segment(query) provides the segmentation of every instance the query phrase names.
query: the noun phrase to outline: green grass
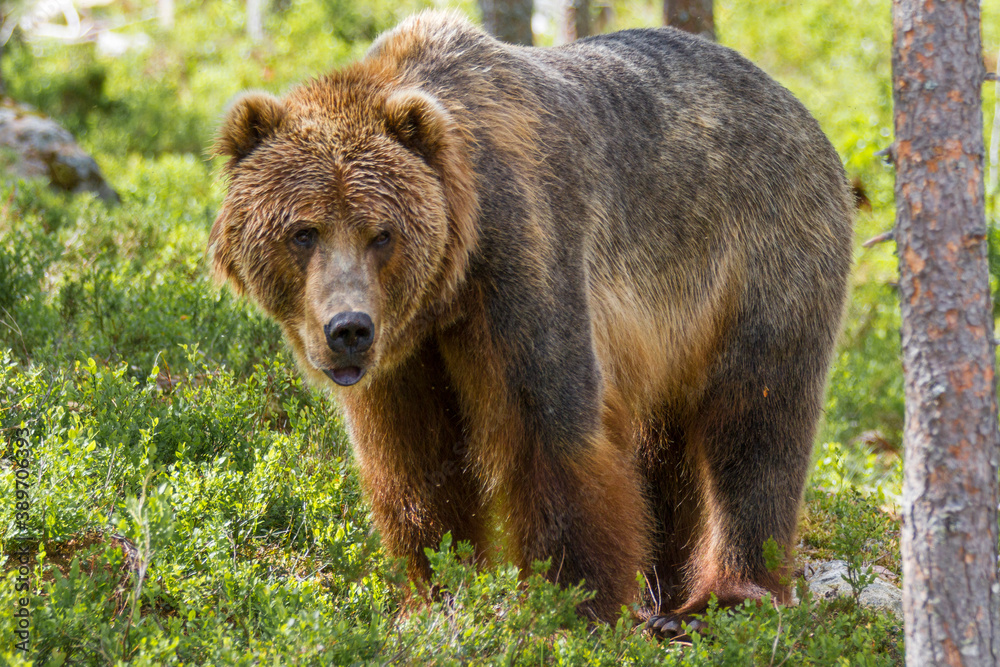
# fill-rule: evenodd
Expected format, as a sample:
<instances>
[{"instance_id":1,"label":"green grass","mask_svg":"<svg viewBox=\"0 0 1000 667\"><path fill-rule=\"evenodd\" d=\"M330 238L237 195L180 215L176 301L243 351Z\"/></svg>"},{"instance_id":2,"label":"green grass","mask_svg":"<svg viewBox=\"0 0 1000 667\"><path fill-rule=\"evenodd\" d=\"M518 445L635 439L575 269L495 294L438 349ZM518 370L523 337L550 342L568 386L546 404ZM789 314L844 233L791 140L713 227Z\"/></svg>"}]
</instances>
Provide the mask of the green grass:
<instances>
[{"instance_id":1,"label":"green grass","mask_svg":"<svg viewBox=\"0 0 1000 667\"><path fill-rule=\"evenodd\" d=\"M225 104L244 87L277 92L359 56L374 35L426 1L279 0L270 9L262 45L243 38L243 3L228 0L178 4L176 29L161 33L149 22L135 24L153 34L150 50L114 59L100 55L92 44L10 43L1 74L10 94L60 119L93 154L124 201L113 209L88 196L67 197L31 181L0 185L0 385L0 425L9 441L19 428L31 446L31 506L26 534L15 530L15 472L8 458L0 461L0 579L0 657L9 664L28 664L14 646L15 549L28 548L32 561L32 657L35 665L432 663L437 664L729 664L876 665L901 663L900 622L856 608L851 599L710 613L713 632L685 647L659 645L633 630L626 609L619 624L591 626L572 611L587 591L555 588L535 573L524 586L504 560L480 571L468 565L466 547L445 542L432 556L437 583L449 593L430 605L405 604L409 589L399 565L386 557L368 520L337 406L298 379L277 328L253 308L216 289L208 279L203 249L222 193L217 168L203 157ZM892 173L873 154L892 140L889 1L716 2L719 40L747 55L794 92L814 113L873 206L859 214L852 297L831 378L801 530L801 557L846 558L862 576L872 564L899 570L893 507L898 502L903 405L895 258L890 243L863 250L859 243L893 225ZM614 3L618 28L658 21L659 3ZM1000 0L982 3L987 54L997 52ZM116 24L140 18L137 6L121 4L93 10ZM138 549L129 565L122 540ZM984 103L987 122L992 119L992 98Z\"/></svg>"}]
</instances>

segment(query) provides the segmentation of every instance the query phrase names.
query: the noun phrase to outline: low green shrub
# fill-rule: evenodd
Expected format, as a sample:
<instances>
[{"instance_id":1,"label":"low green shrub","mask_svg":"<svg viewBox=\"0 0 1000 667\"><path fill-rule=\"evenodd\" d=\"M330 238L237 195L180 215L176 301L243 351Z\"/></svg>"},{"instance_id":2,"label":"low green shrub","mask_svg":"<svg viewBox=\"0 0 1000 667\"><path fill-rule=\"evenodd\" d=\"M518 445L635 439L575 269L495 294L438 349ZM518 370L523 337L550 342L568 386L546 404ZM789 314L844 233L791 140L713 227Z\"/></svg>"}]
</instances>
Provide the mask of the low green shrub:
<instances>
[{"instance_id":1,"label":"low green shrub","mask_svg":"<svg viewBox=\"0 0 1000 667\"><path fill-rule=\"evenodd\" d=\"M245 36L244 5L233 0L178 3L174 30L158 30L129 2L91 8L96 18L150 33L151 46L117 57L101 54L93 43L11 42L0 64L8 93L54 116L79 136L123 199L112 208L90 196L60 195L39 182L0 183L0 349L0 428L8 441L0 455L0 494L11 499L15 472L6 452L15 428L31 443L31 508L25 531L16 529L14 502L0 500L0 606L16 607L14 551L23 547L32 553L32 632L35 664L438 664L889 665L902 661L900 621L860 609L855 598L814 601L803 588L799 607L752 606L707 612L710 630L685 645L658 643L636 628L629 608L614 625L592 624L573 611L589 594L584 586L561 589L543 579L544 566L522 578L503 558L474 568L467 547L446 540L430 555L440 596L424 602L384 553L370 524L337 406L299 379L276 325L209 280L204 245L223 192L217 168L204 156L223 108L243 88L263 88L274 93L362 55L373 35L429 1L276 0L267 10L264 41L255 45ZM845 559L857 591L878 566L898 574L898 531L890 511L899 498L903 409L895 255L890 243L862 249L861 242L893 226L892 174L874 153L892 141L888 0L811 0L797 3L716 3L718 35L784 83L815 113L871 207L858 213L852 296L833 369L801 526L800 559ZM660 4L614 2L599 11L618 28L660 20ZM1000 0L983 2L984 34L992 54L1000 37ZM14 650L11 617L0 619L0 662L27 664ZM999 231L990 233L993 287L1000 290ZM983 112L991 119L994 101L987 94Z\"/></svg>"}]
</instances>

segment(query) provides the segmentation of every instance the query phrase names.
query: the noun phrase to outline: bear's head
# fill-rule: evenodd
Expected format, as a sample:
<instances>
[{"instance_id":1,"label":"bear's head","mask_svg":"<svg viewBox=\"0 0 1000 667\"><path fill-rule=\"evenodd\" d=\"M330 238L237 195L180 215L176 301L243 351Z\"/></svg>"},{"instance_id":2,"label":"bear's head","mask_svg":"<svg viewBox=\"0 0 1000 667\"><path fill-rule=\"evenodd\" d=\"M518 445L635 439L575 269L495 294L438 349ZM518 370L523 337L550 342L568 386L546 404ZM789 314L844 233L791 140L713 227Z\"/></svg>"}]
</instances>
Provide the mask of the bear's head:
<instances>
[{"instance_id":1,"label":"bear's head","mask_svg":"<svg viewBox=\"0 0 1000 667\"><path fill-rule=\"evenodd\" d=\"M469 157L470 137L436 98L419 90L392 85L383 78L349 72L315 81L280 99L263 93L247 93L228 110L216 142L215 153L227 157L228 192L209 237L210 256L215 276L245 294L279 322L303 370L313 381L349 386L404 359L456 295L476 240L477 199Z\"/></svg>"}]
</instances>

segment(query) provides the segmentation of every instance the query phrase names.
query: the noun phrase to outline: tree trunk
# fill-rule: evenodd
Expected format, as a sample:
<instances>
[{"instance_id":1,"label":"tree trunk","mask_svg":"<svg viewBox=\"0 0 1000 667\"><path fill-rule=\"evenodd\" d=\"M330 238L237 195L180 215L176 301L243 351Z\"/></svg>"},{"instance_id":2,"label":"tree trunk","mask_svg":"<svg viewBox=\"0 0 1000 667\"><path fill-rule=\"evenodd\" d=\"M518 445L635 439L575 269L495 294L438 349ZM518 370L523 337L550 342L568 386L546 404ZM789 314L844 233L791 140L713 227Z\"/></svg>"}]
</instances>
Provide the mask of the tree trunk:
<instances>
[{"instance_id":1,"label":"tree trunk","mask_svg":"<svg viewBox=\"0 0 1000 667\"><path fill-rule=\"evenodd\" d=\"M165 29L169 29L173 27L174 21L174 0L158 0L157 4L158 12L158 17L160 26Z\"/></svg>"},{"instance_id":2,"label":"tree trunk","mask_svg":"<svg viewBox=\"0 0 1000 667\"><path fill-rule=\"evenodd\" d=\"M902 545L907 665L1000 665L1000 587L997 579L998 459L1000 455L994 372L993 326L988 286L987 249L983 194L983 132L980 94L985 72L981 50L978 0L893 0L893 57L897 223L895 233L899 258L906 407Z\"/></svg>"},{"instance_id":3,"label":"tree trunk","mask_svg":"<svg viewBox=\"0 0 1000 667\"><path fill-rule=\"evenodd\" d=\"M713 5L713 0L664 0L664 24L698 35L710 40L715 40Z\"/></svg>"},{"instance_id":4,"label":"tree trunk","mask_svg":"<svg viewBox=\"0 0 1000 667\"><path fill-rule=\"evenodd\" d=\"M591 4L590 0L567 0L564 4L564 22L565 20L564 37L566 42L571 42L577 39L589 36L592 32L591 17Z\"/></svg>"},{"instance_id":5,"label":"tree trunk","mask_svg":"<svg viewBox=\"0 0 1000 667\"><path fill-rule=\"evenodd\" d=\"M509 43L530 46L533 42L531 21L533 13L533 0L480 0L480 6L483 16L484 26L486 30L499 39Z\"/></svg>"},{"instance_id":6,"label":"tree trunk","mask_svg":"<svg viewBox=\"0 0 1000 667\"><path fill-rule=\"evenodd\" d=\"M989 154L989 174L986 192L994 197L998 196L998 167L1000 167L1000 76L995 81L993 88L995 100ZM1000 74L1000 52L998 52L996 61L997 65L995 74ZM998 206L995 201L994 207Z\"/></svg>"},{"instance_id":7,"label":"tree trunk","mask_svg":"<svg viewBox=\"0 0 1000 667\"><path fill-rule=\"evenodd\" d=\"M3 78L2 69L7 41L13 37L14 28L8 28L6 23L14 20L12 16L11 8L7 0L0 0L0 98L6 93Z\"/></svg>"},{"instance_id":8,"label":"tree trunk","mask_svg":"<svg viewBox=\"0 0 1000 667\"><path fill-rule=\"evenodd\" d=\"M247 0L247 29L248 35L252 42L257 43L263 41L263 20L262 16L263 8L263 4L262 0Z\"/></svg>"}]
</instances>

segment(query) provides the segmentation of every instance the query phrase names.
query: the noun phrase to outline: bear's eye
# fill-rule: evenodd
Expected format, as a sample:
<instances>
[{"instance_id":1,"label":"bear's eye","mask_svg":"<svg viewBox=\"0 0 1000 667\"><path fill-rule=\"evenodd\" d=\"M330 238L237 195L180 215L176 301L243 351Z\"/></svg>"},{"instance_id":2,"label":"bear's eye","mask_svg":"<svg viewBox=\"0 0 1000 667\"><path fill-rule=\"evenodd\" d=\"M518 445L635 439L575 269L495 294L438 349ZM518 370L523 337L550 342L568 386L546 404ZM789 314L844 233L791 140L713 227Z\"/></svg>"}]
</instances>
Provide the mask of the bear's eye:
<instances>
[{"instance_id":1,"label":"bear's eye","mask_svg":"<svg viewBox=\"0 0 1000 667\"><path fill-rule=\"evenodd\" d=\"M317 230L313 228L298 230L292 237L293 243L297 246L304 249L310 249L315 245L318 234Z\"/></svg>"},{"instance_id":2,"label":"bear's eye","mask_svg":"<svg viewBox=\"0 0 1000 667\"><path fill-rule=\"evenodd\" d=\"M389 231L381 231L372 241L372 246L377 247L383 247L389 243L391 237Z\"/></svg>"}]
</instances>

